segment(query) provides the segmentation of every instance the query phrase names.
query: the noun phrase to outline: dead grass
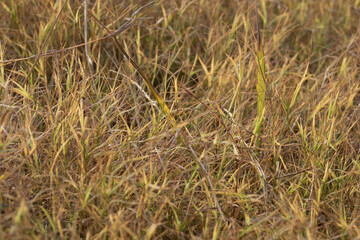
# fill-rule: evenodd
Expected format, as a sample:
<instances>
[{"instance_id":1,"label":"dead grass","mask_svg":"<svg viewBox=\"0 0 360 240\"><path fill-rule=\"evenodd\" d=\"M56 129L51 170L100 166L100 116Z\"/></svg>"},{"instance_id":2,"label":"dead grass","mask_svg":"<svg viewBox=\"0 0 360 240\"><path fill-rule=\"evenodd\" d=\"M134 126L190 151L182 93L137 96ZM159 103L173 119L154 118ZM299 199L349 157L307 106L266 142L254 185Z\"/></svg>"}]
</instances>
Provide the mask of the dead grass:
<instances>
[{"instance_id":1,"label":"dead grass","mask_svg":"<svg viewBox=\"0 0 360 240\"><path fill-rule=\"evenodd\" d=\"M117 45L91 14L112 32L126 23L135 11L150 1L89 1L88 38L88 54L94 66L89 65L84 46L84 3L78 0L39 1L35 0L2 0L0 7L0 239L295 239L360 239L360 178L359 143L360 92L359 71L360 53L359 36L360 0L328 1L258 0L264 59L258 59L256 13L254 1L190 0L158 1L142 10L117 38ZM263 116L259 116L258 61L265 65L264 78L266 86ZM138 68L119 50L119 43ZM151 85L146 84L139 69L145 74ZM166 105L171 113L163 110Z\"/></svg>"}]
</instances>

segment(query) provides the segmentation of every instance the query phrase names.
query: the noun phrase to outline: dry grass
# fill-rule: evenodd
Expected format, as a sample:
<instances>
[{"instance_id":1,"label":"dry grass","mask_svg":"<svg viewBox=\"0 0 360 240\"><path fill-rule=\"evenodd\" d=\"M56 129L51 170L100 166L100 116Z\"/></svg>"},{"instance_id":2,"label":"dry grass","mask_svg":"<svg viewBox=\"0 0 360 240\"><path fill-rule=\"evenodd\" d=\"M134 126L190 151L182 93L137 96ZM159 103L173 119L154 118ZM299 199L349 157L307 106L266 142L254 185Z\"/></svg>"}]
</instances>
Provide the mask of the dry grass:
<instances>
[{"instance_id":1,"label":"dry grass","mask_svg":"<svg viewBox=\"0 0 360 240\"><path fill-rule=\"evenodd\" d=\"M264 59L258 59L256 9L253 1L194 0L156 1L131 19L131 25L124 25L135 11L150 1L111 1L89 0L88 33L88 61L84 46L84 3L79 0L40 1L36 0L1 0L0 8L0 239L298 239L360 239L360 133L358 120L360 116L360 57L359 32L360 0L327 1L259 0L259 11ZM266 87L263 115L259 114L259 62L265 66L263 76ZM125 26L124 31L116 36L118 45L94 17L111 31ZM119 48L120 44L136 65L132 64ZM145 74L151 84L146 84L139 69ZM170 114L163 110L167 105Z\"/></svg>"}]
</instances>

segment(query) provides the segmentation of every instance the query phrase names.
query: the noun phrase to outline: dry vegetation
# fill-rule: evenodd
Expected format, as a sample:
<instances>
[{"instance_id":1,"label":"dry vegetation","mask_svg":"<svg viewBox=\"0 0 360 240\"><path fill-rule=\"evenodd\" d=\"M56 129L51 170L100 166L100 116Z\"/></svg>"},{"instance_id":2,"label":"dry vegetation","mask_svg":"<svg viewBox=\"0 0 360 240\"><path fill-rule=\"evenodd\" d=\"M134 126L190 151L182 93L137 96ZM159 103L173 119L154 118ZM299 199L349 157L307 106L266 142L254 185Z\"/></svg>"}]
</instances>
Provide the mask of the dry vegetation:
<instances>
[{"instance_id":1,"label":"dry vegetation","mask_svg":"<svg viewBox=\"0 0 360 240\"><path fill-rule=\"evenodd\" d=\"M88 53L94 65L91 69L84 49L84 2L79 0L1 0L0 8L0 239L301 239L359 239L360 231L360 133L358 120L360 115L360 53L359 34L360 0L259 0L257 13L254 1L194 0L157 0L134 17L126 30L116 36L116 43L100 23L113 32L124 24L134 12L150 1L130 0L88 0ZM257 38L257 15L263 40L260 47ZM136 66L147 75L153 90L147 85ZM121 46L133 61L135 66L121 53ZM265 96L261 91L263 79L266 87ZM263 59L259 47L265 51ZM160 98L156 100L155 91L159 93ZM264 63L265 72L259 67Z\"/></svg>"}]
</instances>

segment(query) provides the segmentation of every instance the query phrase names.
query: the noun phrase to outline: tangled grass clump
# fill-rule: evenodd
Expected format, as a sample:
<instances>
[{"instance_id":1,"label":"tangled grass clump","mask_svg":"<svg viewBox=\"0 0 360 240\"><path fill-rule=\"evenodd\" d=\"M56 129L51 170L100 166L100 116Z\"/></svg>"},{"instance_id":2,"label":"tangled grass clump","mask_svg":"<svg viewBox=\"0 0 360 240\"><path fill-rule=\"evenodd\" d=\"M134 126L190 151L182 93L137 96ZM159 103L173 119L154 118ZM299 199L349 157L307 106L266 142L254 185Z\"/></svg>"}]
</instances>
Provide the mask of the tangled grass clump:
<instances>
[{"instance_id":1,"label":"tangled grass clump","mask_svg":"<svg viewBox=\"0 0 360 240\"><path fill-rule=\"evenodd\" d=\"M359 34L360 1L259 0L257 7L254 1L191 0L121 1L73 0L44 1L30 0L2 0L0 7L0 239L293 239L357 239L360 234L360 161L360 133L359 129L360 105L359 59L360 55Z\"/></svg>"}]
</instances>

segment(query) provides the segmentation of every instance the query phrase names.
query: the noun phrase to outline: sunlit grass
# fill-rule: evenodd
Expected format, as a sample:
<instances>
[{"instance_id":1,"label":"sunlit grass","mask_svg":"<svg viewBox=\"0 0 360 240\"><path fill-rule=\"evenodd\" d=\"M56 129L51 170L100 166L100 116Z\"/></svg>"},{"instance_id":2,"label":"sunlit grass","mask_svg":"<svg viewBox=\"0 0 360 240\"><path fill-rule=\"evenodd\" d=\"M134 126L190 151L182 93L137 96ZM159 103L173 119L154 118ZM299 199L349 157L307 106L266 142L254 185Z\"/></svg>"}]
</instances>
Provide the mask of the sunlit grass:
<instances>
[{"instance_id":1,"label":"sunlit grass","mask_svg":"<svg viewBox=\"0 0 360 240\"><path fill-rule=\"evenodd\" d=\"M85 54L84 15L84 1L70 1L2 0L0 7L0 239L335 239L355 239L360 235L359 184L359 116L360 110L359 55L359 33L360 1L295 1L289 0L277 1L259 0L257 10L254 1L197 0L157 1L134 13L151 1L88 1L88 48ZM113 38L108 34L120 28L122 32Z\"/></svg>"}]
</instances>

